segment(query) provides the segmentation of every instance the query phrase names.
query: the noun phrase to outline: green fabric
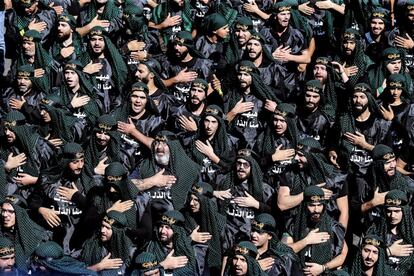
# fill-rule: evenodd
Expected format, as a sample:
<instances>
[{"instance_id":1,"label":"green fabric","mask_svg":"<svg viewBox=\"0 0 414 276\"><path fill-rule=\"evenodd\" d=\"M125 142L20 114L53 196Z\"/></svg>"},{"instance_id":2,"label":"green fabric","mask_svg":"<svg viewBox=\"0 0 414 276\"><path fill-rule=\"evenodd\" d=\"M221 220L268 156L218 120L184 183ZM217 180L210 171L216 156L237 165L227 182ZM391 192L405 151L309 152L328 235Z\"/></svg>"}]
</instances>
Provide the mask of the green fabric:
<instances>
[{"instance_id":1,"label":"green fabric","mask_svg":"<svg viewBox=\"0 0 414 276\"><path fill-rule=\"evenodd\" d=\"M254 95L260 100L264 102L268 99L274 101L279 102L275 95L272 91L271 88L264 83L260 76L260 73L258 69L251 61L243 60L236 67L237 72L241 71L245 71L244 69L248 68L250 74L252 78L252 82L250 88L250 94ZM233 109L236 104L242 99L242 94L239 88L233 88L229 94L228 100L229 110ZM236 81L232 83L239 83ZM241 67L244 70L240 70Z\"/></svg>"},{"instance_id":2,"label":"green fabric","mask_svg":"<svg viewBox=\"0 0 414 276\"><path fill-rule=\"evenodd\" d=\"M379 192L384 192L389 191L394 189L398 189L403 191L408 192L409 190L407 182L404 177L398 170L395 171L395 175L390 177L384 170L384 165L387 160L385 160L382 158L385 154L389 153L393 154L393 150L389 147L382 144L377 144L372 151L373 161L368 169L367 173L368 183L372 183L373 189L372 187L373 192L376 188L379 188Z\"/></svg>"},{"instance_id":3,"label":"green fabric","mask_svg":"<svg viewBox=\"0 0 414 276\"><path fill-rule=\"evenodd\" d=\"M216 13L214 13L205 17L203 23L206 34L210 35L215 31L227 25L228 25L228 23L225 17L220 14Z\"/></svg>"},{"instance_id":4,"label":"green fabric","mask_svg":"<svg viewBox=\"0 0 414 276\"><path fill-rule=\"evenodd\" d=\"M112 21L120 16L120 10L116 5L114 0L109 0L105 3L105 7L102 13L98 15L97 11L99 7L99 6L95 0L90 2L86 8L86 16L84 19L86 23L88 23L92 21L96 16L97 14L99 20L107 20L111 22Z\"/></svg>"},{"instance_id":5,"label":"green fabric","mask_svg":"<svg viewBox=\"0 0 414 276\"><path fill-rule=\"evenodd\" d=\"M14 110L5 115L3 118L3 126L10 129L16 135L16 139L13 143L20 151L26 155L26 163L21 166L22 170L27 173L33 176L38 176L39 172L36 160L36 152L37 154L36 146L40 136L35 132L33 128L25 123L25 118L23 114L18 111ZM1 159L7 161L8 157L10 153L10 146L4 139L0 146L0 155ZM9 175L13 176L17 176L17 169L13 169L11 173L9 171ZM16 126L7 126L8 122L16 122ZM2 135L6 135L3 132Z\"/></svg>"},{"instance_id":6,"label":"green fabric","mask_svg":"<svg viewBox=\"0 0 414 276\"><path fill-rule=\"evenodd\" d=\"M88 79L86 75L82 70L83 68L81 64L76 61L66 63L64 71L74 71L78 75L80 88L77 90L76 94L79 96L83 96L85 95L90 97L91 99L87 104L81 107L85 111L86 115L86 119L90 124L94 125L96 120L100 114L99 108L95 100L97 96L92 83ZM66 82L61 86L60 92L60 96L62 99L62 103L63 105L71 107L71 96L73 93L68 86ZM76 66L76 69L73 67Z\"/></svg>"},{"instance_id":7,"label":"green fabric","mask_svg":"<svg viewBox=\"0 0 414 276\"><path fill-rule=\"evenodd\" d=\"M99 117L96 124L91 136L90 140L86 147L85 154L85 168L90 175L94 175L94 168L98 165L101 148L97 143L96 133L104 131L110 138L105 150L106 154L108 158L107 163L111 162L120 161L120 152L121 134L117 130L117 123L114 117L110 115L106 114ZM100 127L112 127L108 130Z\"/></svg>"},{"instance_id":8,"label":"green fabric","mask_svg":"<svg viewBox=\"0 0 414 276\"><path fill-rule=\"evenodd\" d=\"M284 134L289 141L293 147L296 147L299 134L296 123L294 106L290 104L280 103L277 107L276 112L273 116L276 114L285 118L287 125L287 129ZM275 151L275 142L278 138L275 133L273 124L269 124L265 130L263 140L261 147L262 147L261 151L264 156L268 156L272 155ZM287 114L284 117L283 114L285 113Z\"/></svg>"},{"instance_id":9,"label":"green fabric","mask_svg":"<svg viewBox=\"0 0 414 276\"><path fill-rule=\"evenodd\" d=\"M118 212L112 211L107 214L108 219L115 219L115 223L112 226L112 236L110 240L104 243L101 240L101 236L100 229L89 239L84 243L81 255L82 260L89 266L99 263L102 259L102 251L104 250L104 246L111 254L111 258L121 258L124 264L128 267L131 261L130 252L131 254L131 248L133 248L133 244L129 237L126 234L126 227L120 225L124 223L123 219L119 219L123 216Z\"/></svg>"},{"instance_id":10,"label":"green fabric","mask_svg":"<svg viewBox=\"0 0 414 276\"><path fill-rule=\"evenodd\" d=\"M200 169L200 166L189 158L179 142L180 141L168 139L166 143L169 147L170 151L170 159L167 170L177 178L176 183L171 186L172 202L175 209L179 210L183 207L192 184L198 181ZM144 160L141 165L140 170L142 178L146 178L154 175L157 171L157 164L155 160L155 155L154 142L151 148L152 151L151 158Z\"/></svg>"},{"instance_id":11,"label":"green fabric","mask_svg":"<svg viewBox=\"0 0 414 276\"><path fill-rule=\"evenodd\" d=\"M113 43L106 32L102 27L95 27L90 30L89 36L91 37L95 34L103 37L105 42L105 57L111 65L112 73L112 78L114 82L116 88L119 93L122 93L127 80L128 70L127 66L117 48ZM86 53L81 59L82 64L85 66L92 61L92 57ZM101 18L104 19L109 20L111 19ZM113 0L109 0L108 3Z\"/></svg>"},{"instance_id":12,"label":"green fabric","mask_svg":"<svg viewBox=\"0 0 414 276\"><path fill-rule=\"evenodd\" d=\"M227 261L226 269L224 275L228 276L233 275L234 268L233 267L233 263L232 259L237 255L241 255L246 259L247 267L247 272L246 276L262 276L267 275L261 268L256 258L258 253L257 249L253 243L247 241L243 241L236 245L232 251ZM242 250L247 250L248 252L247 254L243 254Z\"/></svg>"},{"instance_id":13,"label":"green fabric","mask_svg":"<svg viewBox=\"0 0 414 276\"><path fill-rule=\"evenodd\" d=\"M402 211L403 215L401 222L397 225L397 234L399 239L403 239L403 244L412 244L414 241L414 227L413 229L414 222L410 207L404 199L406 199L406 196L404 192L400 190L392 190L388 193L392 193L390 196L386 195L385 201L387 206L385 206L383 206L380 220L370 227L367 232L372 234L376 234L380 236L385 241L387 240L387 236L391 230L395 226L390 226L388 222L386 213L387 207L400 207ZM412 267L414 263L414 256L412 255L405 257L399 257L400 261L398 267L398 271L403 275L407 275ZM394 203L387 202L387 200L394 200L396 199L401 200L401 204L397 205Z\"/></svg>"},{"instance_id":14,"label":"green fabric","mask_svg":"<svg viewBox=\"0 0 414 276\"><path fill-rule=\"evenodd\" d=\"M226 126L221 108L215 105L209 105L205 110L202 116L198 127L198 131L190 147L189 152L189 156L200 165L203 165L203 160L207 157L196 148L196 141L199 140L206 144L207 139L208 139L205 135L204 119L208 116L213 116L218 122L218 128L213 138L209 141L213 148L214 152L220 159L220 163L225 162L232 162L229 160L230 150L228 143L228 135L226 130ZM217 169L221 167L219 164L212 163L213 167Z\"/></svg>"},{"instance_id":15,"label":"green fabric","mask_svg":"<svg viewBox=\"0 0 414 276\"><path fill-rule=\"evenodd\" d=\"M405 73L406 69L405 63L404 61L404 57L400 50L396 48L388 48L383 51L382 56L381 63L369 70L368 73L369 84L374 92L380 87L382 86L383 82L390 74L387 69L386 65L393 61L397 60L401 60L401 68L400 73L404 74L407 84L411 83L411 79L409 75Z\"/></svg>"},{"instance_id":16,"label":"green fabric","mask_svg":"<svg viewBox=\"0 0 414 276\"><path fill-rule=\"evenodd\" d=\"M16 267L23 271L28 271L29 263L29 259L39 244L44 240L45 236L45 229L40 226L31 220L25 209L19 205L20 196L13 195L7 197L3 203L7 203L11 204L15 212L15 217L16 221L15 223L14 230L15 236L14 241L16 260Z\"/></svg>"},{"instance_id":17,"label":"green fabric","mask_svg":"<svg viewBox=\"0 0 414 276\"><path fill-rule=\"evenodd\" d=\"M197 225L197 223L194 217L199 217L201 222L199 232L209 232L213 237L207 243L209 247L206 256L208 267L221 268L222 257L221 244L221 233L222 233L226 223L226 217L222 215L218 212L217 204L213 201L212 196L213 189L209 183L200 183L194 184L191 193L199 198L200 206L200 211L196 214L191 213L187 207L184 214L186 227L192 232Z\"/></svg>"},{"instance_id":18,"label":"green fabric","mask_svg":"<svg viewBox=\"0 0 414 276\"><path fill-rule=\"evenodd\" d=\"M172 8L171 7L173 0L168 0L165 2L161 3L154 8L151 20L157 25L163 22L167 18L169 13L171 13ZM191 5L188 0L184 0L184 6L182 10L181 17L182 21L181 25L184 31L192 32L192 28ZM169 39L172 34L172 27L161 30L161 35L165 44L167 44Z\"/></svg>"},{"instance_id":19,"label":"green fabric","mask_svg":"<svg viewBox=\"0 0 414 276\"><path fill-rule=\"evenodd\" d=\"M55 242L49 241L39 245L34 253L35 257L35 262L47 268L48 271L52 273L66 273L72 275L99 275L94 271L90 270L86 268L86 264L75 259L71 257L64 255L62 247Z\"/></svg>"},{"instance_id":20,"label":"green fabric","mask_svg":"<svg viewBox=\"0 0 414 276\"><path fill-rule=\"evenodd\" d=\"M242 159L250 163L250 175L247 180L248 190L247 192L257 200L260 202L264 202L263 193L263 174L259 164L252 155L254 154L251 150L247 149L241 149L237 154L236 160L238 159ZM218 190L225 190L232 189L240 183L237 174L236 164L234 164L233 169L229 173L225 175L223 181L218 185ZM227 207L230 203L231 199L226 199L222 201L221 208L221 213L224 214Z\"/></svg>"},{"instance_id":21,"label":"green fabric","mask_svg":"<svg viewBox=\"0 0 414 276\"><path fill-rule=\"evenodd\" d=\"M334 220L326 213L326 210L323 210L319 222L315 223L312 228L315 229L319 229L319 232L328 232L331 238L326 242L314 245L310 245L312 252L312 261L320 264L324 264L330 261L334 257L332 249L332 243L340 243L344 241L334 241L335 235L333 231L334 224ZM309 215L309 212L306 206L311 201L313 196L315 196L323 198L324 194L322 188L315 186L310 186L304 189L304 196L305 200L301 204L303 211L296 216L293 228L293 237L294 241L299 241L306 237L307 233L307 223ZM299 252L299 258L303 267L305 267L305 255L307 247ZM326 209L325 200L318 202L324 204L324 209Z\"/></svg>"},{"instance_id":22,"label":"green fabric","mask_svg":"<svg viewBox=\"0 0 414 276\"><path fill-rule=\"evenodd\" d=\"M368 244L373 245L379 243L381 245L377 246L379 252L378 259L374 269L373 275L383 276L390 275L399 275L398 272L390 268L387 264L385 248L383 246L383 241L379 236L372 234L368 234L370 235L365 236L363 240L361 245L360 250L361 251L364 245ZM359 276L364 274L363 269L363 264L362 255L359 251L353 262L352 267L350 271L350 276Z\"/></svg>"},{"instance_id":23,"label":"green fabric","mask_svg":"<svg viewBox=\"0 0 414 276\"><path fill-rule=\"evenodd\" d=\"M184 219L183 215L179 212L175 210L170 211L166 211L163 215L169 218L173 218L178 221L173 224L169 224L173 231L173 235L172 240L174 252L174 256L185 256L188 258L188 262L185 267L174 270L174 276L176 275L180 276L191 275L196 269L196 262L194 250L191 244L191 238L187 234L185 230L182 226ZM159 262L163 261L167 255L162 244L158 238L158 230L157 233L157 240L149 242L145 251L153 253L156 257L156 260ZM160 223L165 225L165 222Z\"/></svg>"},{"instance_id":24,"label":"green fabric","mask_svg":"<svg viewBox=\"0 0 414 276\"><path fill-rule=\"evenodd\" d=\"M51 118L51 122L40 126L41 129L48 128L47 131L51 131L59 138L65 142L72 142L75 140L75 136L73 130L76 123L78 119L70 114L70 113L63 108L61 100L57 95L47 95L42 101L39 106L41 110L46 110L49 114Z\"/></svg>"}]
</instances>

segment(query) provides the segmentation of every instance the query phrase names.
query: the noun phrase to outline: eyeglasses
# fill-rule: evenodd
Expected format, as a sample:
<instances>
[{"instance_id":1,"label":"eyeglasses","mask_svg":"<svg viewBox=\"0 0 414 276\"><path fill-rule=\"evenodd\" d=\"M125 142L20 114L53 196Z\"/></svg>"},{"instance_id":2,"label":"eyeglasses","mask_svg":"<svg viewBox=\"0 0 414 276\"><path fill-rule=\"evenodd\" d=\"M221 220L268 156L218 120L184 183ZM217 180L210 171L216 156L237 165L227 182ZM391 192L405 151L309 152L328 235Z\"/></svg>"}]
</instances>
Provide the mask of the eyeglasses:
<instances>
[{"instance_id":1,"label":"eyeglasses","mask_svg":"<svg viewBox=\"0 0 414 276\"><path fill-rule=\"evenodd\" d=\"M14 210L2 209L1 210L1 214L13 214L16 212Z\"/></svg>"},{"instance_id":2,"label":"eyeglasses","mask_svg":"<svg viewBox=\"0 0 414 276\"><path fill-rule=\"evenodd\" d=\"M250 168L250 164L248 162L244 162L238 161L236 162L236 166L240 167L245 168L245 169Z\"/></svg>"}]
</instances>

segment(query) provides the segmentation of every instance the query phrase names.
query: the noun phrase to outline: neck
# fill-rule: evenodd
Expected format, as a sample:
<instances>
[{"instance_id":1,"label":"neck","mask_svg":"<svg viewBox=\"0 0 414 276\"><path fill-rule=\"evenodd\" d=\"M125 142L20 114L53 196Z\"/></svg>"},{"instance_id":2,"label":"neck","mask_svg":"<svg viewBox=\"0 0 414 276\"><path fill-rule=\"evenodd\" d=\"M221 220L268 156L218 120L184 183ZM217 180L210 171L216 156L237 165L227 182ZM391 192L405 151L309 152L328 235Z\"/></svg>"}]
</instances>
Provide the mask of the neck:
<instances>
[{"instance_id":1,"label":"neck","mask_svg":"<svg viewBox=\"0 0 414 276\"><path fill-rule=\"evenodd\" d=\"M395 99L394 102L393 102L389 105L393 106L397 106L401 104L402 104L401 98L397 98L399 99Z\"/></svg>"},{"instance_id":2,"label":"neck","mask_svg":"<svg viewBox=\"0 0 414 276\"><path fill-rule=\"evenodd\" d=\"M203 111L205 106L203 102L201 104L197 106L193 105L190 105L190 109L192 114L196 115L200 115Z\"/></svg>"},{"instance_id":3,"label":"neck","mask_svg":"<svg viewBox=\"0 0 414 276\"><path fill-rule=\"evenodd\" d=\"M381 36L381 34L378 35L374 35L372 32L371 35L372 39L376 42L380 42Z\"/></svg>"},{"instance_id":4,"label":"neck","mask_svg":"<svg viewBox=\"0 0 414 276\"><path fill-rule=\"evenodd\" d=\"M258 252L259 256L265 253L266 252L267 252L269 244L269 242L266 242L263 246L258 248Z\"/></svg>"},{"instance_id":5,"label":"neck","mask_svg":"<svg viewBox=\"0 0 414 276\"><path fill-rule=\"evenodd\" d=\"M139 113L138 114L134 113L130 116L128 116L132 119L138 120L139 119L144 115L146 110L145 109Z\"/></svg>"},{"instance_id":6,"label":"neck","mask_svg":"<svg viewBox=\"0 0 414 276\"><path fill-rule=\"evenodd\" d=\"M245 95L249 95L251 91L251 90L250 86L246 88L243 92Z\"/></svg>"},{"instance_id":7,"label":"neck","mask_svg":"<svg viewBox=\"0 0 414 276\"><path fill-rule=\"evenodd\" d=\"M261 53L253 62L258 69L262 63L263 59L263 53Z\"/></svg>"},{"instance_id":8,"label":"neck","mask_svg":"<svg viewBox=\"0 0 414 276\"><path fill-rule=\"evenodd\" d=\"M66 40L65 39L62 43L62 45L66 47L72 44L73 41L72 34L71 32L69 36Z\"/></svg>"},{"instance_id":9,"label":"neck","mask_svg":"<svg viewBox=\"0 0 414 276\"><path fill-rule=\"evenodd\" d=\"M371 114L369 110L368 111L368 107L366 110L356 117L356 120L359 122L364 122L368 120Z\"/></svg>"},{"instance_id":10,"label":"neck","mask_svg":"<svg viewBox=\"0 0 414 276\"><path fill-rule=\"evenodd\" d=\"M374 266L368 269L369 270L364 270L363 272L365 276L372 276L374 271Z\"/></svg>"},{"instance_id":11,"label":"neck","mask_svg":"<svg viewBox=\"0 0 414 276\"><path fill-rule=\"evenodd\" d=\"M284 27L280 26L282 25L277 25L275 29L275 31L279 36L282 35L286 30L287 32L288 26Z\"/></svg>"},{"instance_id":12,"label":"neck","mask_svg":"<svg viewBox=\"0 0 414 276\"><path fill-rule=\"evenodd\" d=\"M187 54L181 62L184 62L185 63L190 61L194 58L189 54L191 53L187 53Z\"/></svg>"},{"instance_id":13,"label":"neck","mask_svg":"<svg viewBox=\"0 0 414 276\"><path fill-rule=\"evenodd\" d=\"M393 227L390 231L392 234L397 235L397 226L399 225L397 225L393 226Z\"/></svg>"},{"instance_id":14,"label":"neck","mask_svg":"<svg viewBox=\"0 0 414 276\"><path fill-rule=\"evenodd\" d=\"M151 95L155 93L158 89L159 88L155 86L154 81L153 79L150 79L147 84L149 91L149 95Z\"/></svg>"},{"instance_id":15,"label":"neck","mask_svg":"<svg viewBox=\"0 0 414 276\"><path fill-rule=\"evenodd\" d=\"M214 44L217 44L218 43L218 39L217 35L213 34L212 36L206 36L209 41Z\"/></svg>"},{"instance_id":16,"label":"neck","mask_svg":"<svg viewBox=\"0 0 414 276\"><path fill-rule=\"evenodd\" d=\"M78 83L75 87L71 89L73 93L76 93L80 88L80 84Z\"/></svg>"}]
</instances>

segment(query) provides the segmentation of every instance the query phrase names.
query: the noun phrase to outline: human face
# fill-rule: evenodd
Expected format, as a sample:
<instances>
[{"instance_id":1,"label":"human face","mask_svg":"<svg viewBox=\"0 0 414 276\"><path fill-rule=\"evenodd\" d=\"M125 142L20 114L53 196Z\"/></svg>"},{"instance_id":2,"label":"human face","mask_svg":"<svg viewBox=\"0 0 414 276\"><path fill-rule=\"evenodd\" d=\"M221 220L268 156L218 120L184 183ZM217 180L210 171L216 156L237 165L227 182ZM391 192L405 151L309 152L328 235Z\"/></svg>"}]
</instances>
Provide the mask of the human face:
<instances>
[{"instance_id":1,"label":"human face","mask_svg":"<svg viewBox=\"0 0 414 276\"><path fill-rule=\"evenodd\" d=\"M244 46L251 36L251 34L249 30L244 30L238 29L234 31L237 39L240 46Z\"/></svg>"},{"instance_id":2,"label":"human face","mask_svg":"<svg viewBox=\"0 0 414 276\"><path fill-rule=\"evenodd\" d=\"M403 217L403 213L401 208L399 207L388 207L387 209L386 207L386 212L387 220L391 225L396 226L401 223Z\"/></svg>"},{"instance_id":3,"label":"human face","mask_svg":"<svg viewBox=\"0 0 414 276\"><path fill-rule=\"evenodd\" d=\"M50 123L52 120L49 113L45 110L43 108L40 112L40 114L42 118L42 120L46 123Z\"/></svg>"},{"instance_id":4,"label":"human face","mask_svg":"<svg viewBox=\"0 0 414 276\"><path fill-rule=\"evenodd\" d=\"M190 196L190 204L189 202L190 208L192 213L198 213L200 210L200 201L198 197L196 195L192 194Z\"/></svg>"},{"instance_id":5,"label":"human face","mask_svg":"<svg viewBox=\"0 0 414 276\"><path fill-rule=\"evenodd\" d=\"M113 232L111 225L104 221L102 221L101 230L101 240L102 242L106 242L110 240L112 236Z\"/></svg>"},{"instance_id":6,"label":"human face","mask_svg":"<svg viewBox=\"0 0 414 276\"><path fill-rule=\"evenodd\" d=\"M183 7L184 5L184 0L173 0L173 2L177 4L179 7Z\"/></svg>"},{"instance_id":7,"label":"human face","mask_svg":"<svg viewBox=\"0 0 414 276\"><path fill-rule=\"evenodd\" d=\"M182 60L187 56L188 52L188 48L186 46L175 43L174 45L175 55L179 60Z\"/></svg>"},{"instance_id":8,"label":"human face","mask_svg":"<svg viewBox=\"0 0 414 276\"><path fill-rule=\"evenodd\" d=\"M286 28L289 24L290 19L291 15L290 11L283 11L285 12L281 12L276 15L277 21L281 27Z\"/></svg>"},{"instance_id":9,"label":"human face","mask_svg":"<svg viewBox=\"0 0 414 276\"><path fill-rule=\"evenodd\" d=\"M151 270L144 273L143 275L146 276L160 276L160 272L159 268L158 268Z\"/></svg>"},{"instance_id":10,"label":"human face","mask_svg":"<svg viewBox=\"0 0 414 276\"><path fill-rule=\"evenodd\" d=\"M162 243L170 243L172 240L173 235L173 231L171 227L171 226L165 224L163 224L158 227L159 238Z\"/></svg>"},{"instance_id":11,"label":"human face","mask_svg":"<svg viewBox=\"0 0 414 276\"><path fill-rule=\"evenodd\" d=\"M37 1L33 3L30 7L26 8L25 7L25 11L26 15L31 15L35 12L36 12L38 7L38 3Z\"/></svg>"},{"instance_id":12,"label":"human face","mask_svg":"<svg viewBox=\"0 0 414 276\"><path fill-rule=\"evenodd\" d=\"M230 30L228 25L226 25L222 27L215 31L214 30L214 34L216 34L219 38L224 39L228 37Z\"/></svg>"},{"instance_id":13,"label":"human face","mask_svg":"<svg viewBox=\"0 0 414 276\"><path fill-rule=\"evenodd\" d=\"M376 19L372 19L370 25L371 31L373 35L378 36L384 31L385 27L385 26L384 22L380 19L374 18Z\"/></svg>"},{"instance_id":14,"label":"human face","mask_svg":"<svg viewBox=\"0 0 414 276\"><path fill-rule=\"evenodd\" d=\"M322 203L318 202L312 202L307 205L307 208L309 212L311 217L310 217L312 222L319 222L321 217L324 206Z\"/></svg>"},{"instance_id":15,"label":"human face","mask_svg":"<svg viewBox=\"0 0 414 276\"><path fill-rule=\"evenodd\" d=\"M218 129L219 125L219 124L216 118L212 116L206 116L206 117L203 122L205 131L205 135L206 134L208 138L213 138L216 133Z\"/></svg>"},{"instance_id":16,"label":"human face","mask_svg":"<svg viewBox=\"0 0 414 276\"><path fill-rule=\"evenodd\" d=\"M276 134L279 135L283 135L287 129L287 123L284 117L279 115L274 115L273 120L274 129Z\"/></svg>"},{"instance_id":17,"label":"human face","mask_svg":"<svg viewBox=\"0 0 414 276\"><path fill-rule=\"evenodd\" d=\"M266 232L260 233L254 230L252 230L250 236L251 242L258 248L262 248L262 247L267 245L272 238L272 236Z\"/></svg>"},{"instance_id":18,"label":"human face","mask_svg":"<svg viewBox=\"0 0 414 276\"><path fill-rule=\"evenodd\" d=\"M251 167L250 163L243 159L239 158L236 162L236 166L237 176L239 180L243 181L247 179L250 175L251 171Z\"/></svg>"},{"instance_id":19,"label":"human face","mask_svg":"<svg viewBox=\"0 0 414 276\"><path fill-rule=\"evenodd\" d=\"M67 84L70 89L73 89L79 86L79 77L77 73L73 70L65 70L64 74L65 80Z\"/></svg>"},{"instance_id":20,"label":"human face","mask_svg":"<svg viewBox=\"0 0 414 276\"><path fill-rule=\"evenodd\" d=\"M247 42L246 48L250 59L252 60L256 60L262 53L262 46L259 40L251 39Z\"/></svg>"},{"instance_id":21,"label":"human face","mask_svg":"<svg viewBox=\"0 0 414 276\"><path fill-rule=\"evenodd\" d=\"M309 91L306 91L305 96L305 108L312 112L316 110L318 108L320 101L320 96L318 93Z\"/></svg>"},{"instance_id":22,"label":"human face","mask_svg":"<svg viewBox=\"0 0 414 276\"><path fill-rule=\"evenodd\" d=\"M326 83L325 82L327 78L327 70L325 65L320 64L316 64L314 67L313 72L314 78L318 80L322 83Z\"/></svg>"},{"instance_id":23,"label":"human face","mask_svg":"<svg viewBox=\"0 0 414 276\"><path fill-rule=\"evenodd\" d=\"M165 166L168 165L170 158L170 150L168 144L164 142L159 141L155 141L154 150L155 148L155 159L158 164L161 165Z\"/></svg>"},{"instance_id":24,"label":"human face","mask_svg":"<svg viewBox=\"0 0 414 276\"><path fill-rule=\"evenodd\" d=\"M97 131L95 135L96 135L96 142L99 146L106 147L108 144L111 138L107 133L102 131Z\"/></svg>"},{"instance_id":25,"label":"human face","mask_svg":"<svg viewBox=\"0 0 414 276\"><path fill-rule=\"evenodd\" d=\"M69 163L69 169L72 173L76 175L80 175L82 171L84 164L84 158L82 158L73 161Z\"/></svg>"},{"instance_id":26,"label":"human face","mask_svg":"<svg viewBox=\"0 0 414 276\"><path fill-rule=\"evenodd\" d=\"M390 74L395 74L400 73L402 65L401 62L401 60L397 60L393 61L386 65L386 67Z\"/></svg>"},{"instance_id":27,"label":"human face","mask_svg":"<svg viewBox=\"0 0 414 276\"><path fill-rule=\"evenodd\" d=\"M95 35L96 36L92 36L90 40L90 45L92 49L93 53L97 54L101 54L104 51L105 47L105 42L103 37Z\"/></svg>"},{"instance_id":28,"label":"human face","mask_svg":"<svg viewBox=\"0 0 414 276\"><path fill-rule=\"evenodd\" d=\"M237 75L239 82L240 88L245 89L249 88L250 87L252 82L252 78L250 74L246 72L242 71L240 73L239 71Z\"/></svg>"},{"instance_id":29,"label":"human face","mask_svg":"<svg viewBox=\"0 0 414 276\"><path fill-rule=\"evenodd\" d=\"M366 94L362 92L354 92L352 100L354 110L361 112L365 111L368 105L368 98Z\"/></svg>"},{"instance_id":30,"label":"human face","mask_svg":"<svg viewBox=\"0 0 414 276\"><path fill-rule=\"evenodd\" d=\"M17 83L18 89L21 94L25 94L31 91L32 87L32 82L28 77L18 76L17 79Z\"/></svg>"},{"instance_id":31,"label":"human face","mask_svg":"<svg viewBox=\"0 0 414 276\"><path fill-rule=\"evenodd\" d=\"M16 139L16 134L10 129L6 128L5 132L7 141L7 143L12 144Z\"/></svg>"},{"instance_id":32,"label":"human face","mask_svg":"<svg viewBox=\"0 0 414 276\"><path fill-rule=\"evenodd\" d=\"M24 40L22 44L23 52L24 55L28 57L34 57L36 51L35 42L26 40Z\"/></svg>"},{"instance_id":33,"label":"human face","mask_svg":"<svg viewBox=\"0 0 414 276\"><path fill-rule=\"evenodd\" d=\"M384 170L389 177L394 176L396 171L396 160L397 159L393 158L389 160L387 160L384 164Z\"/></svg>"},{"instance_id":34,"label":"human face","mask_svg":"<svg viewBox=\"0 0 414 276\"><path fill-rule=\"evenodd\" d=\"M137 78L139 80L147 84L148 84L150 78L150 74L153 78L153 74L149 71L148 67L144 64L139 64L137 70L136 74L135 75Z\"/></svg>"},{"instance_id":35,"label":"human face","mask_svg":"<svg viewBox=\"0 0 414 276\"><path fill-rule=\"evenodd\" d=\"M391 88L390 91L391 97L392 97L394 101L396 101L401 99L401 95L403 90L399 88Z\"/></svg>"},{"instance_id":36,"label":"human face","mask_svg":"<svg viewBox=\"0 0 414 276\"><path fill-rule=\"evenodd\" d=\"M411 24L411 26L414 26L414 10L409 10L408 15L407 13L407 18L408 20Z\"/></svg>"},{"instance_id":37,"label":"human face","mask_svg":"<svg viewBox=\"0 0 414 276\"><path fill-rule=\"evenodd\" d=\"M235 255L232 260L233 267L234 271L233 270L234 275L241 276L247 275L248 268L246 259L244 256L240 255Z\"/></svg>"},{"instance_id":38,"label":"human face","mask_svg":"<svg viewBox=\"0 0 414 276\"><path fill-rule=\"evenodd\" d=\"M297 151L295 156L295 160L297 160L299 167L299 168L303 169L305 166L307 162L307 160L305 156L302 152L298 151Z\"/></svg>"},{"instance_id":39,"label":"human face","mask_svg":"<svg viewBox=\"0 0 414 276\"><path fill-rule=\"evenodd\" d=\"M57 23L59 24L58 25L57 29L58 33L57 34L58 38L63 39L68 39L71 34L73 31L68 23L61 21Z\"/></svg>"},{"instance_id":40,"label":"human face","mask_svg":"<svg viewBox=\"0 0 414 276\"><path fill-rule=\"evenodd\" d=\"M352 40L348 40L343 42L343 49L345 53L347 56L351 56L353 52L354 51L356 46L356 42Z\"/></svg>"},{"instance_id":41,"label":"human face","mask_svg":"<svg viewBox=\"0 0 414 276\"><path fill-rule=\"evenodd\" d=\"M0 271L3 272L10 272L12 271L15 264L15 255L14 253L12 254L1 257L0 258Z\"/></svg>"},{"instance_id":42,"label":"human face","mask_svg":"<svg viewBox=\"0 0 414 276\"><path fill-rule=\"evenodd\" d=\"M190 90L190 100L193 105L199 105L205 100L206 96L206 92L200 87L198 87L192 86Z\"/></svg>"},{"instance_id":43,"label":"human face","mask_svg":"<svg viewBox=\"0 0 414 276\"><path fill-rule=\"evenodd\" d=\"M378 248L372 245L368 244L364 245L361 251L362 258L364 267L367 269L372 268L378 260L379 252Z\"/></svg>"},{"instance_id":44,"label":"human face","mask_svg":"<svg viewBox=\"0 0 414 276\"><path fill-rule=\"evenodd\" d=\"M145 107L147 103L147 95L142 91L133 91L130 97L131 103L132 112L135 114L141 114L145 111Z\"/></svg>"},{"instance_id":45,"label":"human face","mask_svg":"<svg viewBox=\"0 0 414 276\"><path fill-rule=\"evenodd\" d=\"M15 211L13 207L10 203L3 203L1 210L1 212L3 223L3 227L7 228L11 228L15 226L16 220Z\"/></svg>"}]
</instances>

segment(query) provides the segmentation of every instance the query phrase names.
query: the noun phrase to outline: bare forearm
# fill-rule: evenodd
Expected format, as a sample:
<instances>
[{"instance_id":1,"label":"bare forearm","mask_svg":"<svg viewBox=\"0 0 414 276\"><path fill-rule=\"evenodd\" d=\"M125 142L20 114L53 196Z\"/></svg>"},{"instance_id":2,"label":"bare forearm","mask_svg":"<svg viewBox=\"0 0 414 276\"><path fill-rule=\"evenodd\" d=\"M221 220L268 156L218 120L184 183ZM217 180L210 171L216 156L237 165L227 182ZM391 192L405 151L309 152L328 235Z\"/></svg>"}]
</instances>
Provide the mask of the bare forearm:
<instances>
[{"instance_id":1,"label":"bare forearm","mask_svg":"<svg viewBox=\"0 0 414 276\"><path fill-rule=\"evenodd\" d=\"M348 248L346 243L344 240L344 245L340 255L337 256L327 263L325 265L326 268L332 270L330 269L335 269L341 266L344 262L348 252Z\"/></svg>"},{"instance_id":2,"label":"bare forearm","mask_svg":"<svg viewBox=\"0 0 414 276\"><path fill-rule=\"evenodd\" d=\"M297 195L284 195L279 198L278 199L278 205L279 209L283 211L288 210L297 206L300 205L303 200L303 193L301 193Z\"/></svg>"},{"instance_id":3,"label":"bare forearm","mask_svg":"<svg viewBox=\"0 0 414 276\"><path fill-rule=\"evenodd\" d=\"M297 253L304 249L307 245L306 238L303 239L296 242L288 244L287 245L292 248L292 250L296 253Z\"/></svg>"},{"instance_id":4,"label":"bare forearm","mask_svg":"<svg viewBox=\"0 0 414 276\"><path fill-rule=\"evenodd\" d=\"M131 136L135 138L137 140L143 144L148 148L151 149L152 141L153 143L154 139L145 135L141 132L139 130L135 129L135 130L131 132Z\"/></svg>"}]
</instances>

